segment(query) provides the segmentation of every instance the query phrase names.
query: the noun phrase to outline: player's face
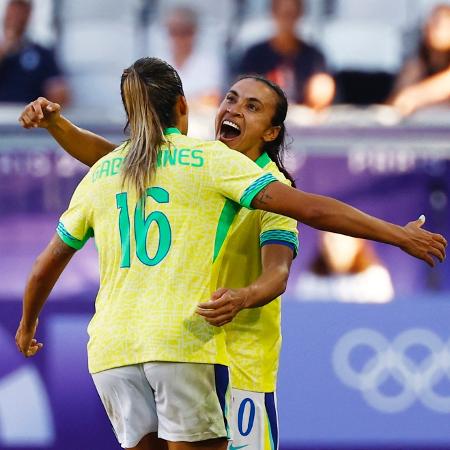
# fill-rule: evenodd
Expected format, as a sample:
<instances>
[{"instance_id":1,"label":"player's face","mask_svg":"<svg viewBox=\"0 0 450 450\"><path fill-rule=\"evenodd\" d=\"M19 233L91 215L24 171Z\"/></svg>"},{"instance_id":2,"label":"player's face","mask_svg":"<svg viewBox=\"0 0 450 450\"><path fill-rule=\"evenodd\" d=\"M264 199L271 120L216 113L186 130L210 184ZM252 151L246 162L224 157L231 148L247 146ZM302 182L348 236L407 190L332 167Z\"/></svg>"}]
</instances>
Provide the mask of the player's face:
<instances>
[{"instance_id":1,"label":"player's face","mask_svg":"<svg viewBox=\"0 0 450 450\"><path fill-rule=\"evenodd\" d=\"M281 128L270 125L276 109L277 96L264 82L249 78L238 81L232 86L226 95L219 108L216 118L216 138L230 147L254 159L258 157L265 142L275 140Z\"/></svg>"}]
</instances>

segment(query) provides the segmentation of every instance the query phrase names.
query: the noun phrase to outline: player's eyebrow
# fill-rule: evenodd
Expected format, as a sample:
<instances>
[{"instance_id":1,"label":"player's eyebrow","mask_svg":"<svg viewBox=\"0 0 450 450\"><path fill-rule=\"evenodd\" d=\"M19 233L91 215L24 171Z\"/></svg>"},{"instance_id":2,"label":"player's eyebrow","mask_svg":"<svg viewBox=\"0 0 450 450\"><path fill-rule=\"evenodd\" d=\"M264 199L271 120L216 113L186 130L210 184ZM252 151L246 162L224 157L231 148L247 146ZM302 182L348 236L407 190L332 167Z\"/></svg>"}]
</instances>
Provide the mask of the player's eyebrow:
<instances>
[{"instance_id":1,"label":"player's eyebrow","mask_svg":"<svg viewBox=\"0 0 450 450\"><path fill-rule=\"evenodd\" d=\"M253 97L250 97L246 100L253 102L257 102L263 106L263 102L257 98ZM231 90L228 91L228 94L232 94L236 96L236 97L240 97L240 96L237 91L231 89Z\"/></svg>"},{"instance_id":2,"label":"player's eyebrow","mask_svg":"<svg viewBox=\"0 0 450 450\"><path fill-rule=\"evenodd\" d=\"M264 104L259 99L254 97L251 97L246 100L253 102L257 102L262 105Z\"/></svg>"}]
</instances>

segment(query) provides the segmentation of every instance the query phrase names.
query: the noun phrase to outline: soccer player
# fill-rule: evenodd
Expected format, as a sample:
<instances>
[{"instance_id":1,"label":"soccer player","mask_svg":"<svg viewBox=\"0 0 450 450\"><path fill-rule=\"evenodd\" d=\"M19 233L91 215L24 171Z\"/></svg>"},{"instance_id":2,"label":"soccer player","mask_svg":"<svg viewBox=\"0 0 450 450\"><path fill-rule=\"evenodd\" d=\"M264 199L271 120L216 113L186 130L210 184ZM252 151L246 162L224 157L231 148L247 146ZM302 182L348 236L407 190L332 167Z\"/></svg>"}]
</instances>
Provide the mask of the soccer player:
<instances>
[{"instance_id":1,"label":"soccer player","mask_svg":"<svg viewBox=\"0 0 450 450\"><path fill-rule=\"evenodd\" d=\"M270 183L264 187L252 198L251 203L253 206L260 207L276 212L280 212L288 214L309 224L324 229L330 229L337 231L362 237L376 239L385 242L400 246L404 250L413 255L425 260L431 264L434 264L431 254L442 260L444 258L446 241L443 237L421 230L417 223L411 223L404 227L398 227L368 216L344 204L328 198L300 192L287 187L278 182L275 182L273 178L262 175L260 171L257 186L259 190L259 183L263 184L270 179ZM157 154L157 167L155 171L155 185L158 180L158 176L162 177L166 171L165 169L170 169L172 162L175 166L178 160L180 166L188 166L186 151L183 156L181 152L186 148L180 148L175 145L170 153L163 147ZM87 177L93 183L102 178L106 180L118 180L117 176L119 169L120 162L112 162L115 155L120 157L127 147L118 149L113 155L102 160L91 169L91 178ZM214 175L215 181L219 182L224 176L229 175L228 181L221 186L222 193L228 194L224 189L231 189L243 175L243 169L251 167L250 172L255 171L258 166L247 166L250 162L247 158L243 158L249 162L242 167L242 160L239 161L239 165L232 167L228 164L226 170L218 164L216 167L220 172L214 171ZM120 198L118 198L116 208L120 211L119 220L119 229L122 224L124 232L120 235L125 241L122 251L125 256L125 262L129 262L130 258L130 246L125 244L128 242L130 227L129 219L130 213L125 214L128 204L123 200L128 198L120 194ZM136 209L134 224L136 229L147 234L152 220L157 222L156 216L152 216L152 214L160 213L164 217L164 211L155 211L146 218L142 213L143 208L139 204ZM27 339L23 339L23 332L18 333L18 339L19 347L26 353L33 354L40 348L36 341L32 341L34 333L34 328L28 334ZM185 111L177 116L176 125L185 131L187 123L187 111L185 107L184 99L179 92L176 104L178 113ZM140 255L144 258L147 253L145 247L146 239L140 237L140 231L136 232L135 240L140 242L141 246L138 245L136 249L138 259L142 260L139 256L139 247L140 249ZM154 244L153 251L157 253L153 259L157 259L159 264L169 254L170 246L166 253L167 243L165 243L162 259L156 258L160 251L161 245ZM127 111L129 115L135 106L139 106L138 112L146 111L145 102L141 102L134 100L135 105L128 105ZM189 211L192 215L204 218L202 214L197 209L199 208L197 200L191 207ZM277 135L277 128L275 125L272 130L265 135L268 141L275 139ZM131 121L132 138L130 142L133 142L133 124L135 129L137 125L146 123L144 114L139 123L137 124ZM220 256L220 245L222 238L219 237L219 246L217 238L215 241L216 254L211 256ZM236 156L234 152L221 148L221 150L229 154L230 161L233 161ZM26 126L33 126L34 121L30 121L24 116L22 118ZM63 125L59 130L63 132L59 136L60 141L63 141L64 129L64 120ZM201 148L196 148L191 152L192 159L198 159L198 154L194 155L194 150L201 150ZM37 115L41 114L37 105L31 105ZM205 158L211 154L215 155L215 152L205 150L204 154ZM36 303L35 301L25 299L25 305ZM174 173L171 173L172 177L164 180L175 182ZM42 305L41 303L31 317L37 316L38 311ZM246 200L249 193L253 196L253 192L246 190L246 194L243 196ZM126 169L127 165L123 162L123 171L126 179ZM223 228L218 231L217 236L223 237ZM90 201L98 200L95 195L90 195ZM103 288L101 285L99 296L97 300L98 305ZM192 199L191 196L185 193L184 199ZM243 122L244 133L243 140L246 136L246 129ZM203 142L204 147L208 149L208 144ZM192 245L192 242L185 242L187 246ZM173 316L167 316L169 323ZM195 179L195 171L190 177ZM192 161L191 167L197 167ZM44 297L48 294L48 289L46 289ZM101 252L100 261L102 265L102 252ZM192 263L187 266L192 270ZM196 183L191 178L190 183ZM97 217L99 221L103 214ZM171 228L163 227L166 231ZM233 171L235 176L230 176ZM154 86L154 80L150 78ZM150 150L155 146L149 146ZM102 213L107 212L103 208ZM107 160L109 164L104 165ZM189 180L185 179L182 181L186 182ZM83 134L83 130L78 130ZM121 260L123 264L123 254ZM169 91L165 88L164 92ZM136 200L138 196L133 197ZM96 315L100 314L98 310ZM253 109L252 105L249 110ZM146 288L145 284L142 289ZM33 344L29 347L30 342ZM63 216L63 224L65 216ZM154 266L151 270L155 270ZM157 217L161 218L160 214Z\"/></svg>"},{"instance_id":2,"label":"soccer player","mask_svg":"<svg viewBox=\"0 0 450 450\"><path fill-rule=\"evenodd\" d=\"M206 317L211 324L219 325L223 323L224 310L227 311L226 321L231 321L241 308L246 308L226 327L226 344L229 355L232 386L231 427L234 446L241 446L242 432L249 450L277 449L278 435L275 390L281 340L280 317L280 295L285 289L292 259L298 248L296 220L263 211L238 210L228 201L226 211L230 211L233 222L226 241L225 250L219 271L218 286L246 289L218 290L213 296L217 296L217 301L202 305L198 312ZM293 179L284 167L282 158L285 145L285 121L288 105L284 93L277 85L260 76L245 76L232 86L222 103L216 118L217 138L250 158L267 173L271 173L281 181L289 184ZM83 136L71 136L69 142L76 141L81 151L85 152L91 142ZM246 425L242 423L243 415L238 412L246 408L255 411L254 419ZM42 98L38 103L47 117L49 113L44 107L51 106L59 114L57 105L45 102ZM76 129L70 126L65 133L77 133ZM102 151L102 141L98 137L99 141L97 154ZM273 303L258 309L273 299ZM90 158L86 153L83 160ZM247 268L238 271L236 267Z\"/></svg>"},{"instance_id":3,"label":"soccer player","mask_svg":"<svg viewBox=\"0 0 450 450\"><path fill-rule=\"evenodd\" d=\"M235 219L225 247L219 275L218 286L224 287L215 292L211 301L199 305L198 313L204 316L211 324L219 326L225 324L227 350L229 354L232 389L231 426L233 442L231 448L245 448L249 450L276 450L278 446L278 427L275 392L281 342L281 295L285 289L292 260L298 249L296 222L286 217L263 211L251 211L242 209ZM283 154L285 146L285 119L288 107L287 99L279 86L260 76L243 76L228 91L218 111L216 121L217 137L224 143L248 156L267 173L271 173L284 183L295 184L283 164ZM276 138L267 142L263 140L266 132L274 127L278 130Z\"/></svg>"},{"instance_id":4,"label":"soccer player","mask_svg":"<svg viewBox=\"0 0 450 450\"><path fill-rule=\"evenodd\" d=\"M74 253L84 245L88 238L95 235L100 264L100 287L96 302L96 311L89 325L88 362L96 387L122 446L131 449L163 448L156 435L165 440L170 450L198 448L223 450L227 447L228 427L227 418L229 385L224 331L211 325L196 313L197 304L210 296L211 286L215 286L213 260L220 257L226 218L223 214L229 200L248 208L255 195L276 178L264 172L248 158L216 141L208 142L186 137L188 111L180 80L175 70L163 61L153 58L140 59L123 73L121 90L130 129L130 140L97 162L77 187L68 209L62 216L57 228L57 234L36 261L25 290L23 314L16 337L19 348L27 356L33 356L42 346L34 339L39 313L54 284Z\"/></svg>"}]
</instances>

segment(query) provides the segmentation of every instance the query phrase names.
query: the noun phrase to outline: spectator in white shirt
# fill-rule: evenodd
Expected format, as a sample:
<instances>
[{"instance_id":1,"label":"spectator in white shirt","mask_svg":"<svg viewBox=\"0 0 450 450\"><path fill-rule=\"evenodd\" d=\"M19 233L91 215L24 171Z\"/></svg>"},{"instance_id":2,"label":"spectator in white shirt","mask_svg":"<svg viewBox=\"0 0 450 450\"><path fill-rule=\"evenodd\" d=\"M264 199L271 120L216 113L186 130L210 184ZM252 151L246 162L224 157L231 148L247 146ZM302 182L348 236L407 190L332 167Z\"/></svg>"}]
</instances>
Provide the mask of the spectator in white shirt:
<instances>
[{"instance_id":1,"label":"spectator in white shirt","mask_svg":"<svg viewBox=\"0 0 450 450\"><path fill-rule=\"evenodd\" d=\"M195 11L188 7L178 6L171 10L167 16L166 27L169 40L169 53L161 56L165 60L171 64L178 72L182 80L186 97L190 105L205 104L209 106L217 106L221 97L221 91L223 80L223 63L221 55L217 53L213 47L201 46L199 42L199 28L198 17Z\"/></svg>"}]
</instances>

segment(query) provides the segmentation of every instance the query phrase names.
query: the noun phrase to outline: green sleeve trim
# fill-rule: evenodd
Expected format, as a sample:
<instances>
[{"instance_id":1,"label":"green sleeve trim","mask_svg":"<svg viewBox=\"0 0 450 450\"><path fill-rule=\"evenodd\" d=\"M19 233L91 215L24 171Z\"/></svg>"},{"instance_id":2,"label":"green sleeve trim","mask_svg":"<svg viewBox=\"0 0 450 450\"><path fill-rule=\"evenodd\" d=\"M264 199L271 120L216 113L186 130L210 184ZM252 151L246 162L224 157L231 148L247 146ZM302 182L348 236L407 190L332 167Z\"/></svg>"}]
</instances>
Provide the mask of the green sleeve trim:
<instances>
[{"instance_id":1,"label":"green sleeve trim","mask_svg":"<svg viewBox=\"0 0 450 450\"><path fill-rule=\"evenodd\" d=\"M234 219L241 209L240 205L228 199L227 199L221 213L218 224L216 232L214 248L213 263L219 254Z\"/></svg>"},{"instance_id":2,"label":"green sleeve trim","mask_svg":"<svg viewBox=\"0 0 450 450\"><path fill-rule=\"evenodd\" d=\"M81 249L90 237L94 235L92 228L88 230L84 238L80 240L74 237L69 233L61 222L59 222L56 230L61 240L69 246L77 250Z\"/></svg>"},{"instance_id":3,"label":"green sleeve trim","mask_svg":"<svg viewBox=\"0 0 450 450\"><path fill-rule=\"evenodd\" d=\"M284 242L293 245L295 255L297 255L298 251L299 244L298 237L297 233L291 231L283 230L270 230L265 232L261 233L260 238L260 246L266 245L267 243L276 241L279 242Z\"/></svg>"},{"instance_id":4,"label":"green sleeve trim","mask_svg":"<svg viewBox=\"0 0 450 450\"><path fill-rule=\"evenodd\" d=\"M269 173L264 175L251 184L244 192L241 198L239 203L243 206L249 209L252 209L251 204L255 196L264 188L269 184L275 181L279 181L271 174Z\"/></svg>"}]
</instances>

